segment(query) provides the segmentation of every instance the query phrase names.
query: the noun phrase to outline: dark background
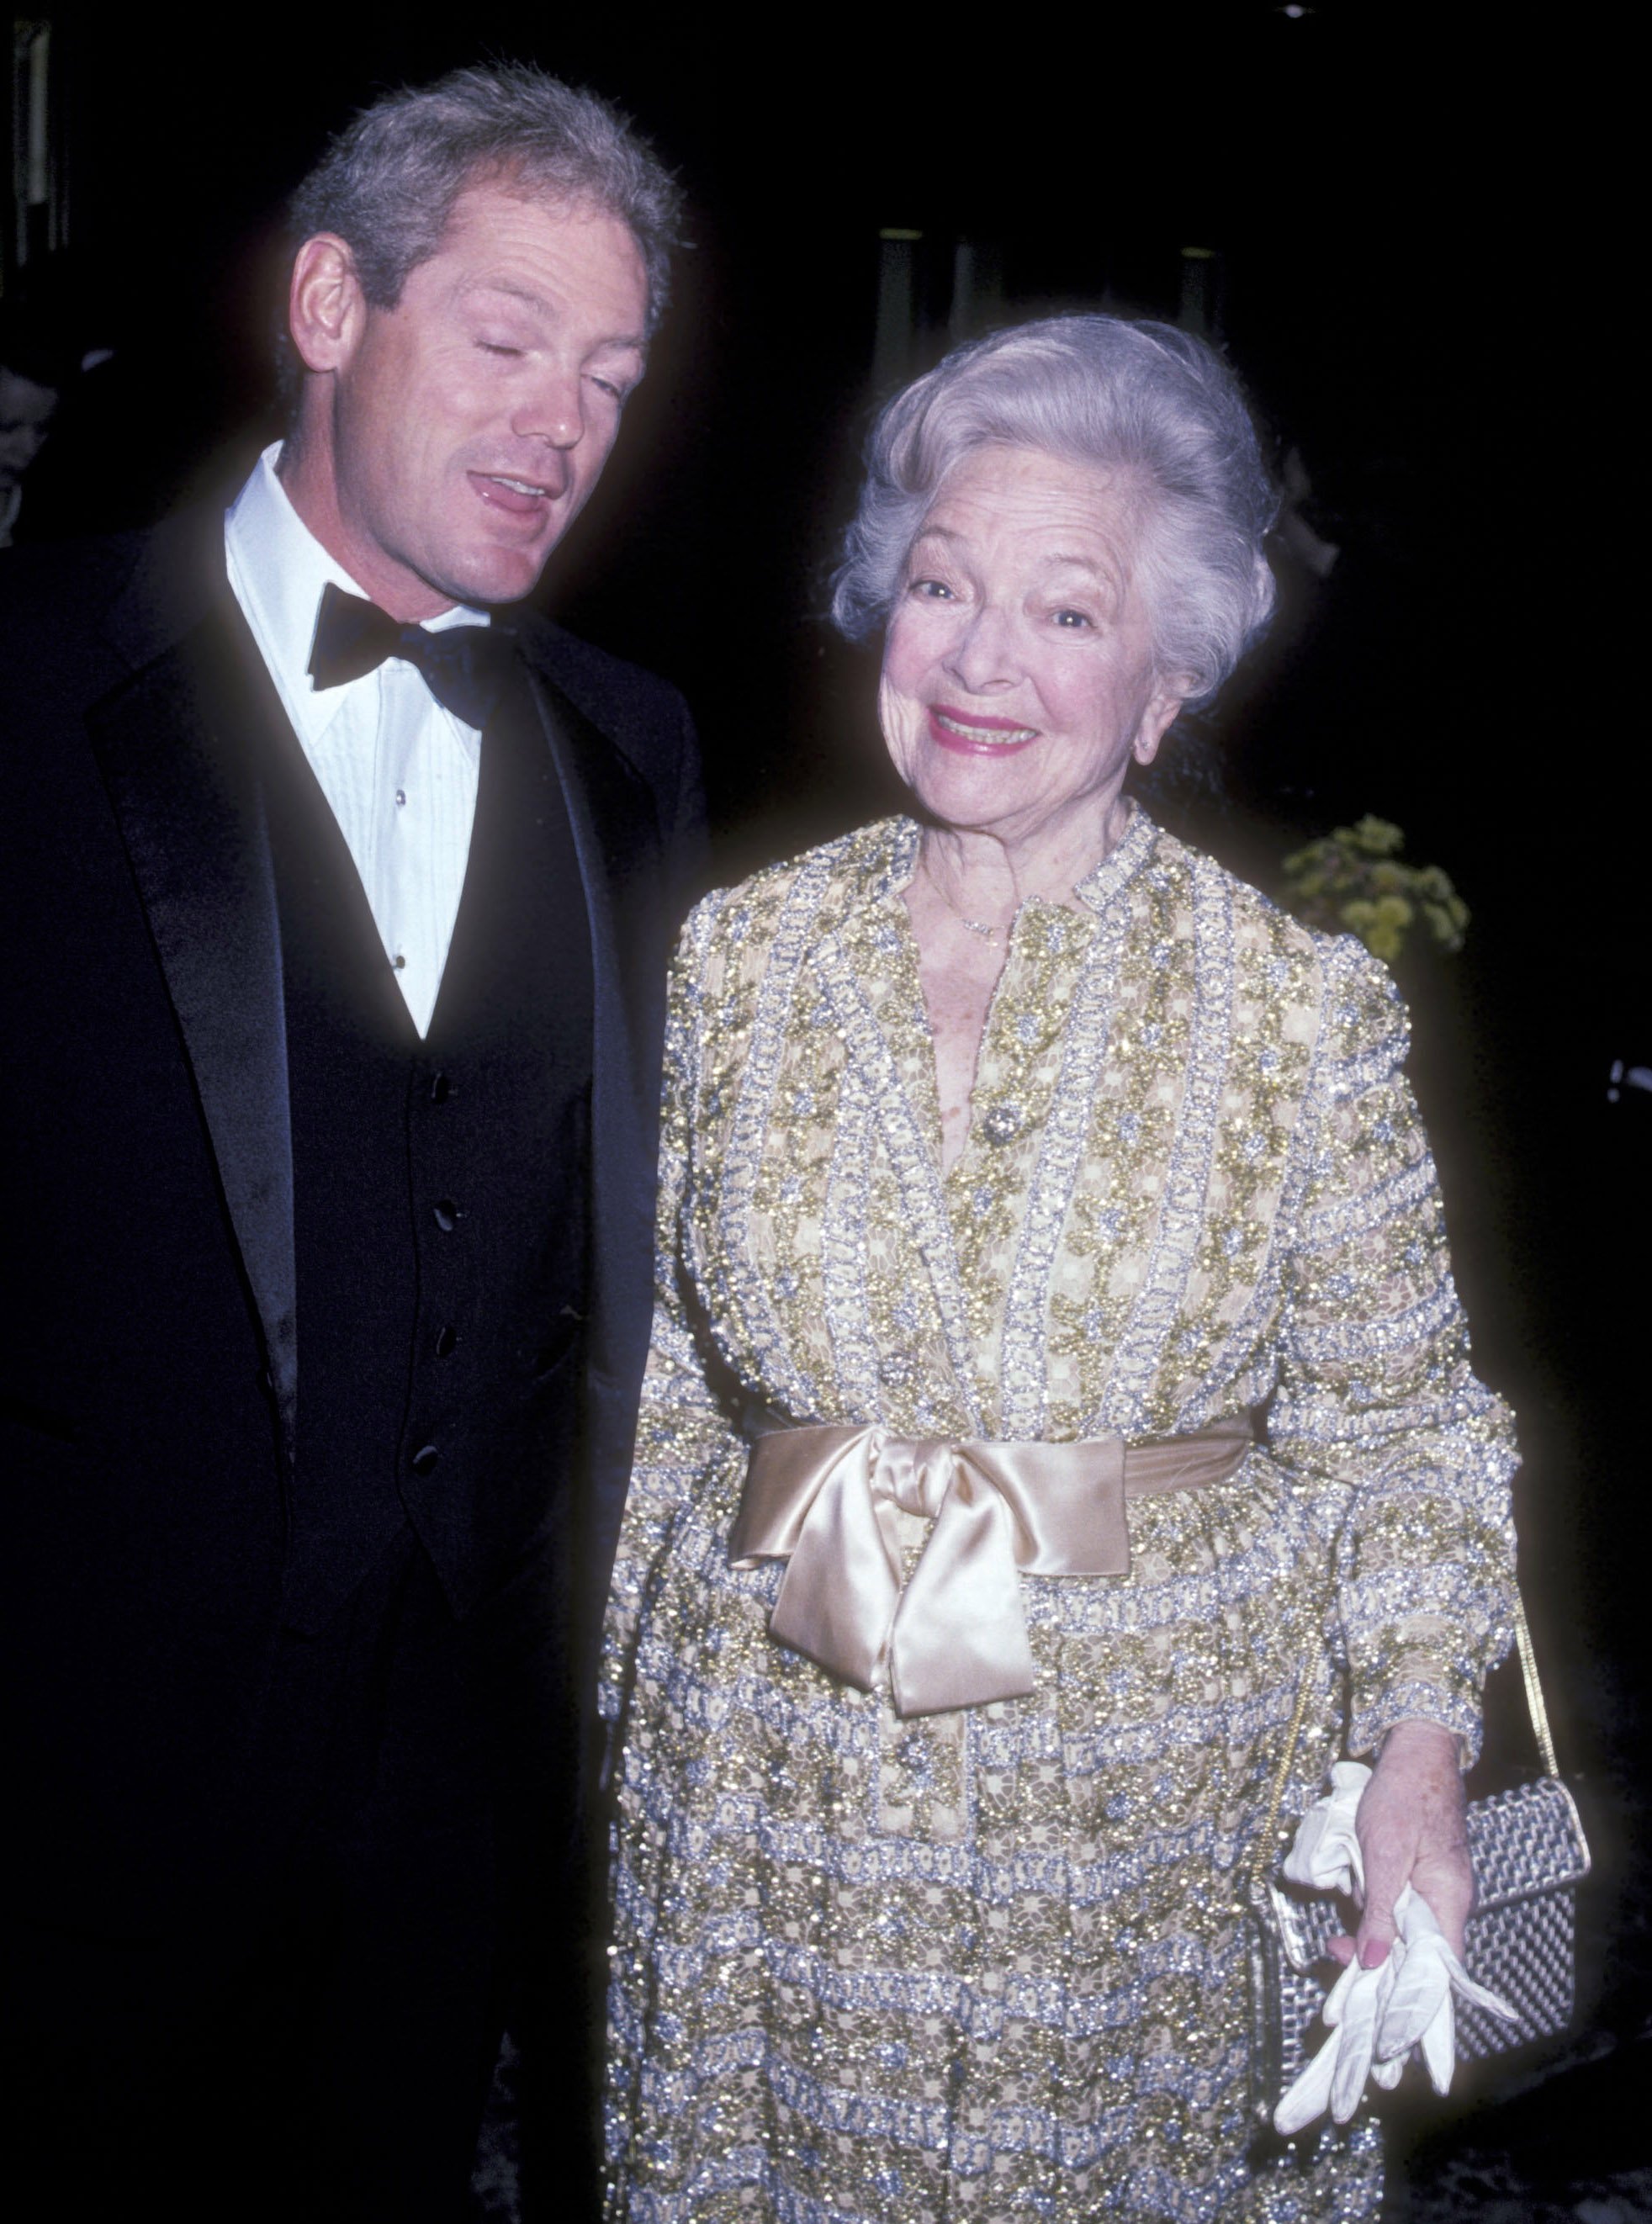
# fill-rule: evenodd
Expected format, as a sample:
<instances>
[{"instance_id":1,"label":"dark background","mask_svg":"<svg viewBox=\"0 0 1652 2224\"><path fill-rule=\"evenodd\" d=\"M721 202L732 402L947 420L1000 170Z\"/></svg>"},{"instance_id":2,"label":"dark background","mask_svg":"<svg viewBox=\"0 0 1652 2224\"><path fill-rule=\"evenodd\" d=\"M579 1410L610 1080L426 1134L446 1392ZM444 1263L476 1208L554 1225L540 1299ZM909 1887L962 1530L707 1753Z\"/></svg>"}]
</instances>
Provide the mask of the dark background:
<instances>
[{"instance_id":1,"label":"dark background","mask_svg":"<svg viewBox=\"0 0 1652 2224\"><path fill-rule=\"evenodd\" d=\"M1401 964L1418 1017L1417 1083L1436 1142L1482 1371L1519 1409L1528 1463L1518 1487L1525 1579L1566 1763L1580 1781L1598 1859L1586 1909L1586 2030L1566 2080L1565 2134L1604 2171L1652 2160L1630 2094L1648 2069L1646 1469L1639 1402L1646 1359L1650 1094L1607 1089L1611 1060L1652 1065L1642 888L1645 831L1623 560L1635 354L1624 324L1643 286L1602 160L1627 59L1600 16L1346 6L1048 9L571 11L516 5L343 16L257 39L225 10L207 23L72 7L51 11L66 249L22 274L70 301L84 344L115 347L29 482L29 508L98 526L142 521L173 498L238 476L270 429L269 330L282 267L282 200L332 130L380 90L489 55L531 59L617 99L680 172L691 203L675 306L605 479L547 582L554 616L682 686L703 728L725 875L848 825L888 802L872 713L873 664L823 625L824 583L871 408L881 229L915 231L910 372L946 346L959 242L988 292L968 329L1055 306L1111 306L1204 321L1242 371L1276 449L1297 446L1313 477L1313 521L1342 552L1323 584L1282 558L1282 625L1209 724L1226 793L1164 797L1165 813L1266 886L1294 840L1370 810L1402 825L1410 857L1446 866L1475 914L1464 954ZM1493 1689L1493 1746L1513 1753L1519 1728L1508 1675ZM1529 2118L1506 2103L1484 2140L1519 2145Z\"/></svg>"}]
</instances>

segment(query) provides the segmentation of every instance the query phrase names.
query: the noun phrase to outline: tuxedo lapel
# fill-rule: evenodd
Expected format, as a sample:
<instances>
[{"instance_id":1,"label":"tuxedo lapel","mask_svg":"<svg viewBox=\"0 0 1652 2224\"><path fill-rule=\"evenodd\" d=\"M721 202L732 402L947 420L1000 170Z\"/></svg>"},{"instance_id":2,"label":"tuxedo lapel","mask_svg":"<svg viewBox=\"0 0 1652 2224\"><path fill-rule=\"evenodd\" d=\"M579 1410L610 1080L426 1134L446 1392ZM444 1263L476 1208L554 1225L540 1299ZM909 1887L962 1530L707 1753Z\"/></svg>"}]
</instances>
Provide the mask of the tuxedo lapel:
<instances>
[{"instance_id":1,"label":"tuxedo lapel","mask_svg":"<svg viewBox=\"0 0 1652 2224\"><path fill-rule=\"evenodd\" d=\"M89 714L92 740L192 1069L227 1209L263 1331L284 1460L290 1468L296 1402L295 1281L293 1227L293 1175L280 935L268 832L244 724L259 713L232 673L228 620L215 614L200 622Z\"/></svg>"}]
</instances>

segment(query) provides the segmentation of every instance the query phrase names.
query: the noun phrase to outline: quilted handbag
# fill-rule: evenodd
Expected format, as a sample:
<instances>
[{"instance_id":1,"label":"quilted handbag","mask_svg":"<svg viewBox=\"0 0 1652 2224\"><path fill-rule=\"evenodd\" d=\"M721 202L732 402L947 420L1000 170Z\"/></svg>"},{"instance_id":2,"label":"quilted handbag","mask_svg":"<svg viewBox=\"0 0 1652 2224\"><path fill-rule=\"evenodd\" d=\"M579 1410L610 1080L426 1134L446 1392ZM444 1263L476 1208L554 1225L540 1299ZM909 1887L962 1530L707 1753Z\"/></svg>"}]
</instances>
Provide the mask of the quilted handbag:
<instances>
[{"instance_id":1,"label":"quilted handbag","mask_svg":"<svg viewBox=\"0 0 1652 2224\"><path fill-rule=\"evenodd\" d=\"M1575 1980L1574 1924L1577 1885L1591 1867L1589 1852L1574 1801L1561 1780L1523 1608L1516 1602L1516 1635L1528 1704L1543 1772L1514 1788L1469 1804L1467 1836L1477 1882L1477 1907L1467 1925L1465 1962L1471 1977L1499 1993L1517 2013L1510 2024L1465 2003L1457 2006L1456 2044L1459 2058L1483 2058L1565 2030L1573 2012ZM1256 2113L1265 2120L1310 2057L1326 1987L1322 1974L1328 1941L1344 1928L1333 1898L1301 1892L1278 1875L1278 1811L1298 1741L1309 1679L1305 1677L1250 1886L1249 1924L1252 2096Z\"/></svg>"}]
</instances>

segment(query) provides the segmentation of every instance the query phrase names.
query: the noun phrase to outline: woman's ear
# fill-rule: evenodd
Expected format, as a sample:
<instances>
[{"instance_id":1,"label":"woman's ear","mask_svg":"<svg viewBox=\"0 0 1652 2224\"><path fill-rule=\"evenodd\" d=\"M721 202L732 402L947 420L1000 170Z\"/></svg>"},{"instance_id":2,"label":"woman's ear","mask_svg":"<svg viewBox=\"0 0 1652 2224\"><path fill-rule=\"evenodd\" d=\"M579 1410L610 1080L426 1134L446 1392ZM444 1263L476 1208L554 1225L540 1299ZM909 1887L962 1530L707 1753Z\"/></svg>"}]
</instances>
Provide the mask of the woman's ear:
<instances>
[{"instance_id":1,"label":"woman's ear","mask_svg":"<svg viewBox=\"0 0 1652 2224\"><path fill-rule=\"evenodd\" d=\"M1135 760L1144 766L1151 762L1158 752L1161 740L1180 711L1193 687L1190 680L1180 678L1161 683L1149 700L1138 725L1132 749Z\"/></svg>"},{"instance_id":2,"label":"woman's ear","mask_svg":"<svg viewBox=\"0 0 1652 2224\"><path fill-rule=\"evenodd\" d=\"M306 369L313 371L335 370L347 366L364 324L366 304L351 252L345 240L335 235L321 232L303 241L293 265L289 292L288 322L294 346Z\"/></svg>"}]
</instances>

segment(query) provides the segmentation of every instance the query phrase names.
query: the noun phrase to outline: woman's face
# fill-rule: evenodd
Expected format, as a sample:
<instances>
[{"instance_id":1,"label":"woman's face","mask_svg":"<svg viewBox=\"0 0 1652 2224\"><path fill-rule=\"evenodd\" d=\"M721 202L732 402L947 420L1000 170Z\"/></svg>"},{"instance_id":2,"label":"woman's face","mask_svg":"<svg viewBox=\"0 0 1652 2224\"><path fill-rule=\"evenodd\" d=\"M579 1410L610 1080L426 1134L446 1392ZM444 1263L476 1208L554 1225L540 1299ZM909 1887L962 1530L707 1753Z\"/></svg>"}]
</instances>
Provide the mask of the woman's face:
<instances>
[{"instance_id":1,"label":"woman's face","mask_svg":"<svg viewBox=\"0 0 1652 2224\"><path fill-rule=\"evenodd\" d=\"M1022 447L988 446L971 451L941 483L910 552L888 628L880 686L879 720L895 765L927 811L946 825L991 834L1012 845L1035 843L1092 815L1104 832L1130 760L1150 761L1186 691L1156 673L1146 610L1131 580L1136 523L1118 475Z\"/></svg>"}]
</instances>

